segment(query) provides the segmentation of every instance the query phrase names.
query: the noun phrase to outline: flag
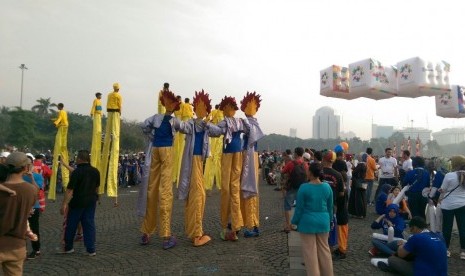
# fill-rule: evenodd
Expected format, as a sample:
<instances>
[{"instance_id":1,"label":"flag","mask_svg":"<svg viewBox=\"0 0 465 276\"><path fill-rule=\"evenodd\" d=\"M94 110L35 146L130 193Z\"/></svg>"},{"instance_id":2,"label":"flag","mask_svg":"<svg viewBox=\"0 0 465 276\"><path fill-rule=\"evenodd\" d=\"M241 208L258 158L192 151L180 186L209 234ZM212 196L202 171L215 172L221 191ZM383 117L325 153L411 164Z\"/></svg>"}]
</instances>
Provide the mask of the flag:
<instances>
[{"instance_id":1,"label":"flag","mask_svg":"<svg viewBox=\"0 0 465 276\"><path fill-rule=\"evenodd\" d=\"M397 151L396 142L394 142L393 151L393 156L396 157L397 157Z\"/></svg>"},{"instance_id":2,"label":"flag","mask_svg":"<svg viewBox=\"0 0 465 276\"><path fill-rule=\"evenodd\" d=\"M407 143L407 149L410 153L411 151L411 149L410 136L408 136Z\"/></svg>"},{"instance_id":3,"label":"flag","mask_svg":"<svg viewBox=\"0 0 465 276\"><path fill-rule=\"evenodd\" d=\"M417 135L416 144L416 156L421 156L420 148L420 144L421 142L419 138L419 135Z\"/></svg>"}]
</instances>

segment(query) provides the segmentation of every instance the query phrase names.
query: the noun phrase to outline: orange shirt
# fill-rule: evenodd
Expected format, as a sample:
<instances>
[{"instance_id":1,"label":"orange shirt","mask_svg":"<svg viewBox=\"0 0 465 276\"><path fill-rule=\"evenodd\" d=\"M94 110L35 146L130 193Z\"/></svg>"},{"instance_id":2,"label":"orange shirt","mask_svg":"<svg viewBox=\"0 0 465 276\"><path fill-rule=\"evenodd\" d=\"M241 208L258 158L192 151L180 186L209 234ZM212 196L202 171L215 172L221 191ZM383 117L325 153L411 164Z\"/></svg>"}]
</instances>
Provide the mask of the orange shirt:
<instances>
[{"instance_id":1,"label":"orange shirt","mask_svg":"<svg viewBox=\"0 0 465 276\"><path fill-rule=\"evenodd\" d=\"M367 157L367 163L366 161L367 169L365 179L368 180L374 180L375 178L375 174L374 176L376 169L377 171L375 159L369 155Z\"/></svg>"}]
</instances>

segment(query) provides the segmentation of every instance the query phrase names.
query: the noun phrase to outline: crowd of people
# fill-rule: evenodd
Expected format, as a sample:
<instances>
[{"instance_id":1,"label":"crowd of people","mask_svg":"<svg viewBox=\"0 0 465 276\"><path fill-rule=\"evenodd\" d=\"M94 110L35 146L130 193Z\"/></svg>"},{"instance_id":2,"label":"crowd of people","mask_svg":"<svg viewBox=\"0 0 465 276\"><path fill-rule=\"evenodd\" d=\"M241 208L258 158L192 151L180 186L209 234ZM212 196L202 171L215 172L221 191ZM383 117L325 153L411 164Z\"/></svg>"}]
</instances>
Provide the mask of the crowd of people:
<instances>
[{"instance_id":1,"label":"crowd of people","mask_svg":"<svg viewBox=\"0 0 465 276\"><path fill-rule=\"evenodd\" d=\"M370 224L372 229L383 229L371 239L373 247L369 252L372 257L387 259L375 262L379 269L407 274L436 271L438 275L446 275L453 220L457 221L461 247L460 258L465 260L465 156L426 160L418 155L410 159L410 151L403 151L401 161L392 156L392 149L386 148L383 157L375 157L371 148L360 154L348 154L348 143L342 142L333 150L296 148L292 150L258 153L257 143L264 135L255 116L260 106L260 95L248 92L238 105L234 97L225 96L213 111L208 93L201 91L195 93L191 104L189 98L183 102L169 90L169 84L165 83L159 94L159 111L144 121L143 130L148 139L147 152L130 155L119 155L119 118L122 100L119 94L119 84L113 84L114 91L109 94L107 109L112 115L106 134L109 140L96 150L104 153L95 160L95 149L78 151L73 163L68 159L66 145L67 117L61 103L59 117L54 122L58 129L54 153L33 155L16 151L10 154L1 152L0 207L6 210L2 215L0 229L1 254L0 260L5 273L13 275L21 271L24 258L34 259L40 255L40 215L45 209L45 191L49 188L49 199L53 199L57 188L63 189L64 194L60 212L65 217L62 254L74 253L74 241L83 239L87 254L96 257L95 237L97 233L94 218L100 195L106 191L108 196L115 199L114 206L118 207L117 188L139 185L138 214L142 217L140 245L148 245L156 232L161 239L162 249L171 249L178 243L171 229L171 218L174 195L173 186L177 187L177 197L185 202L185 234L196 247L206 245L213 239L203 230L203 216L207 192L215 186L221 190L219 238L225 241L238 241L241 230L245 238L260 237L259 202L259 167L263 180L282 193L284 212L283 232L298 231L302 240L303 258L308 275L333 275L332 262L346 259L349 252L349 219L366 219L368 206L374 206L379 217ZM97 93L91 111L94 121L101 115L101 94ZM94 136L101 143L101 125L94 123ZM26 255L26 238L31 240L32 251ZM234 116L239 108L245 115L245 119ZM404 232L408 225L413 235L407 240L408 234ZM14 223L9 221L14 216Z\"/></svg>"}]
</instances>

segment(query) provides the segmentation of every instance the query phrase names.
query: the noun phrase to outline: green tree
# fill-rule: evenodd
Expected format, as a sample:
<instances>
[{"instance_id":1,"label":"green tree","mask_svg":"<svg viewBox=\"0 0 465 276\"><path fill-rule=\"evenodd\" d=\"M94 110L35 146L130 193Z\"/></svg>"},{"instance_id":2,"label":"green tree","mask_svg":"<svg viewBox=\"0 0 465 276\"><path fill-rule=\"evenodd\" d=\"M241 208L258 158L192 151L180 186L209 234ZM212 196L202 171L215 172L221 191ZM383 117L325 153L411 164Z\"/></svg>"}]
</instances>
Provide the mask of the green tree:
<instances>
[{"instance_id":1,"label":"green tree","mask_svg":"<svg viewBox=\"0 0 465 276\"><path fill-rule=\"evenodd\" d=\"M33 145L34 134L35 120L35 115L33 112L19 109L21 110L10 111L11 118L10 123L10 128L7 137L7 143L14 145L21 149L27 148L31 148Z\"/></svg>"},{"instance_id":2,"label":"green tree","mask_svg":"<svg viewBox=\"0 0 465 276\"><path fill-rule=\"evenodd\" d=\"M58 106L54 103L51 103L51 99L50 97L48 98L40 98L37 100L35 101L39 104L33 106L31 110L35 112L40 116L44 117L49 114L52 113L52 114L57 112L51 107L56 107Z\"/></svg>"}]
</instances>

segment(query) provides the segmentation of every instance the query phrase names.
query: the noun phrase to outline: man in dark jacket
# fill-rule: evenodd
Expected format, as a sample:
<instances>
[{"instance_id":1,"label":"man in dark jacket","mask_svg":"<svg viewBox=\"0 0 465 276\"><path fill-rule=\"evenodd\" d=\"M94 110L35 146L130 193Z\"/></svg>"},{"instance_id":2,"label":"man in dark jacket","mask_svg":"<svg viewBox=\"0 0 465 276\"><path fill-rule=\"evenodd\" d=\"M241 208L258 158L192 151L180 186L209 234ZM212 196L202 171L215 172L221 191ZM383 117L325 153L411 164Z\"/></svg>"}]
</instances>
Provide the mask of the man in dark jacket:
<instances>
[{"instance_id":1,"label":"man in dark jacket","mask_svg":"<svg viewBox=\"0 0 465 276\"><path fill-rule=\"evenodd\" d=\"M96 202L98 201L98 188L100 185L100 175L98 170L90 165L90 158L88 150L82 150L78 152L77 161L77 168L72 172L61 209L61 214L66 216L65 236L64 237L65 247L63 253L74 253L73 243L79 221L83 229L85 247L89 256L96 256L95 245L95 238L96 234L94 217L95 217Z\"/></svg>"}]
</instances>

